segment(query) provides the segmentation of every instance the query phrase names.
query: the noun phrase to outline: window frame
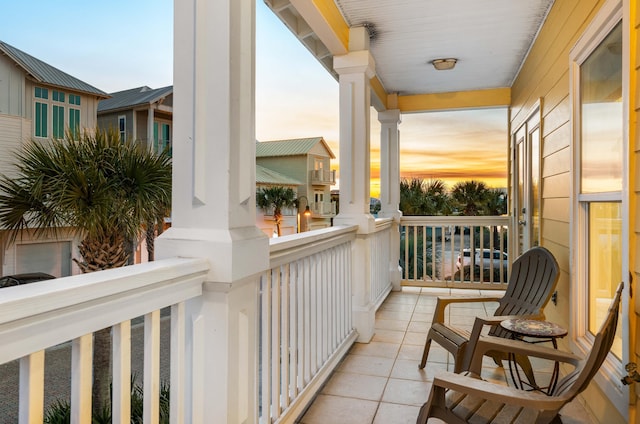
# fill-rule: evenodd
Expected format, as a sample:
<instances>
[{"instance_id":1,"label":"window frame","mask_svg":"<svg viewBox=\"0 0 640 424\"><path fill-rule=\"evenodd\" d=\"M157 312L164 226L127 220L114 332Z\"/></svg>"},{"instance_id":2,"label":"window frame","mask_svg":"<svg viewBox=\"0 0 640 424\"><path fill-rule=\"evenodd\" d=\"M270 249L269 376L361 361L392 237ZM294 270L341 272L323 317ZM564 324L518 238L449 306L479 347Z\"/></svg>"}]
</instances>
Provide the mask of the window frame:
<instances>
[{"instance_id":1,"label":"window frame","mask_svg":"<svg viewBox=\"0 0 640 424\"><path fill-rule=\"evenodd\" d=\"M589 253L588 236L588 210L591 203L608 202L621 203L622 217L622 234L628 234L629 228L628 198L629 182L628 131L629 73L624 71L629 69L629 23L628 8L623 8L623 3L627 0L608 0L602 7L569 54L571 117L571 155L573 163L572 198L570 203L572 220L571 231L571 258L572 268L571 279L570 346L572 350L584 356L588 354L593 345L594 337L589 331L589 300L588 257ZM621 21L622 23L622 73L623 165L621 190L601 193L581 193L581 100L580 77L581 66L602 42ZM604 394L625 418L629 419L629 388L620 382L620 371L629 359L630 348L628 319L622 319L622 358L618 359L614 354L610 353L594 378ZM629 256L623 254L621 267L624 285L622 308L622 318L628 317L629 311L628 299L629 287L628 275L629 265ZM622 237L622 252L629 252L629 238Z\"/></svg>"}]
</instances>

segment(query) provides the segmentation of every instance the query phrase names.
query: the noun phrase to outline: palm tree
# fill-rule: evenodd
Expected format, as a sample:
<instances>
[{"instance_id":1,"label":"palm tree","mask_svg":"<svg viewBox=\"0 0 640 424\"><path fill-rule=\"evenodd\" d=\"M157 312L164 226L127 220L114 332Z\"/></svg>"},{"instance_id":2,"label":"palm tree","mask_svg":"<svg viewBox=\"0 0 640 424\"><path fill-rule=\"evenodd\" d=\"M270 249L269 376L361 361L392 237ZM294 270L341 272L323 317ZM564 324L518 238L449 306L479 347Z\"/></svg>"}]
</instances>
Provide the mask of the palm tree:
<instances>
[{"instance_id":1,"label":"palm tree","mask_svg":"<svg viewBox=\"0 0 640 424\"><path fill-rule=\"evenodd\" d=\"M425 208L424 205L425 200L424 191L424 183L422 179L416 178L412 178L411 180L403 179L400 182L400 202L399 207L404 216L418 215L422 215Z\"/></svg>"},{"instance_id":2,"label":"palm tree","mask_svg":"<svg viewBox=\"0 0 640 424\"><path fill-rule=\"evenodd\" d=\"M451 196L453 201L459 208L464 216L476 216L480 214L482 209L484 206L488 189L485 183L473 180L456 183L451 191Z\"/></svg>"},{"instance_id":3,"label":"palm tree","mask_svg":"<svg viewBox=\"0 0 640 424\"><path fill-rule=\"evenodd\" d=\"M424 193L427 200L426 204L429 208L425 211L425 215L449 215L451 212L451 199L448 192L446 184L442 179L432 179L425 183L424 184Z\"/></svg>"},{"instance_id":4,"label":"palm tree","mask_svg":"<svg viewBox=\"0 0 640 424\"><path fill-rule=\"evenodd\" d=\"M273 187L262 188L256 192L256 205L265 211L273 208L273 214L276 225L277 235L281 237L281 230L280 226L282 219L282 207L288 207L297 206L296 195L293 189L276 186Z\"/></svg>"},{"instance_id":5,"label":"palm tree","mask_svg":"<svg viewBox=\"0 0 640 424\"><path fill-rule=\"evenodd\" d=\"M0 175L0 228L8 231L7 243L12 243L28 229L34 230L36 237L71 230L80 238L80 259L73 258L83 273L120 267L127 263L128 257L125 242L140 236L144 225L166 212L171 200L171 162L168 154L155 155L134 142L121 140L117 132L96 130L92 132L85 130L76 136L69 131L62 140L53 139L49 143L29 142L16 155L17 173L13 176ZM94 333L94 374L93 407L99 409L109 402L111 336L109 327Z\"/></svg>"}]
</instances>

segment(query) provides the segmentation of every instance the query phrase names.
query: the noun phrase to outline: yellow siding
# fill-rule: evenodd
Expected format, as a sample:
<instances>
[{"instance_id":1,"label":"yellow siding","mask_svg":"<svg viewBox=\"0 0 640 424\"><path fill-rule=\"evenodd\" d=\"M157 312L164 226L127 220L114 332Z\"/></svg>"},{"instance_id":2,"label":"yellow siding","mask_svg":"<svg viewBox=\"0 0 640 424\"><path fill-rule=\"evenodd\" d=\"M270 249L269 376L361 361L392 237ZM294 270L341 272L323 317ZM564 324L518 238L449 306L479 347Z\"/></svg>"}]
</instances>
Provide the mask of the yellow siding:
<instances>
[{"instance_id":1,"label":"yellow siding","mask_svg":"<svg viewBox=\"0 0 640 424\"><path fill-rule=\"evenodd\" d=\"M556 257L562 270L558 286L558 305L549 304L545 310L548 318L568 328L570 324L571 297L570 276L570 219L572 167L570 99L569 56L570 51L605 1L593 0L556 0L539 35L520 73L512 86L511 128L516 129L525 121L530 110L539 100L542 107L542 244L551 250ZM589 408L600 422L624 422L617 412L594 384L584 395ZM567 340L562 343L567 346Z\"/></svg>"}]
</instances>

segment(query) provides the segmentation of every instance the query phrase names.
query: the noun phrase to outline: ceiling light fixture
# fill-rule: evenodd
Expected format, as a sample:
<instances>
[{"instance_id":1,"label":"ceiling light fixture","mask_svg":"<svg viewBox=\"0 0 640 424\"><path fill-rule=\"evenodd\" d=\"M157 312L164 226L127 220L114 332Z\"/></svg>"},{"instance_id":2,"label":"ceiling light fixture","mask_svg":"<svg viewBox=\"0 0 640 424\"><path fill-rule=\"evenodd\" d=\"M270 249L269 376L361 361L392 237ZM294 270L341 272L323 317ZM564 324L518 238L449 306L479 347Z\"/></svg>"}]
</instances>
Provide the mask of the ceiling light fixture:
<instances>
[{"instance_id":1,"label":"ceiling light fixture","mask_svg":"<svg viewBox=\"0 0 640 424\"><path fill-rule=\"evenodd\" d=\"M449 70L454 68L457 62L457 59L453 58L446 58L442 59L435 59L431 61L432 64L436 70Z\"/></svg>"}]
</instances>

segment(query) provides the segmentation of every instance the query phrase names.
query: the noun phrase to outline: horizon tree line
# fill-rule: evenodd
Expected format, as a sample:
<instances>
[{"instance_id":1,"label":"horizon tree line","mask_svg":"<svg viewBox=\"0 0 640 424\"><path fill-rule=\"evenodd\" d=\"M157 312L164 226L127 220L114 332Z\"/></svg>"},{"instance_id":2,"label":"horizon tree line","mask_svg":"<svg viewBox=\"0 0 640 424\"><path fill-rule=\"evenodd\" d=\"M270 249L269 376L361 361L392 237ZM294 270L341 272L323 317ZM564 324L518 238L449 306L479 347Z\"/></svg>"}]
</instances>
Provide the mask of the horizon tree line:
<instances>
[{"instance_id":1,"label":"horizon tree line","mask_svg":"<svg viewBox=\"0 0 640 424\"><path fill-rule=\"evenodd\" d=\"M473 179L456 183L450 190L442 179L433 179L425 180L421 178L412 178L410 179L402 179L400 183L400 209L405 216L425 215L430 216L438 215L443 216L452 215L475 216L490 216L507 214L507 194L501 189L488 187L484 182Z\"/></svg>"}]
</instances>

